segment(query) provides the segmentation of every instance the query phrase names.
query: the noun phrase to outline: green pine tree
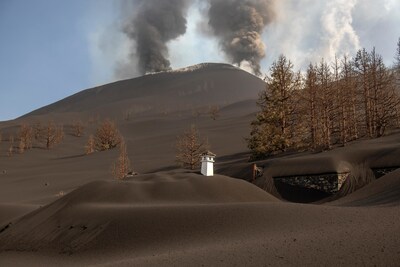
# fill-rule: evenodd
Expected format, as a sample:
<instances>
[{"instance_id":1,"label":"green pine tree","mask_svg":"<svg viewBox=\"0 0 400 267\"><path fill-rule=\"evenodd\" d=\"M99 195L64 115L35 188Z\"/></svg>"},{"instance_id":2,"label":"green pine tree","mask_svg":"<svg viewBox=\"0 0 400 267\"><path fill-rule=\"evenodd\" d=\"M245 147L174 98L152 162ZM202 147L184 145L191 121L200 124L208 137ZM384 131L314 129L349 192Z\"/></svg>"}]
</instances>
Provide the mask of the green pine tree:
<instances>
[{"instance_id":1,"label":"green pine tree","mask_svg":"<svg viewBox=\"0 0 400 267\"><path fill-rule=\"evenodd\" d=\"M294 144L294 131L295 122L293 118L295 108L294 95L294 91L298 89L300 75L294 72L292 63L285 56L281 55L272 65L270 71L270 75L266 79L267 84L265 89L259 96L258 104L261 110L257 115L255 120L251 123L252 129L250 136L247 140L248 146L251 151L253 159L259 159L276 152L284 152Z\"/></svg>"}]
</instances>

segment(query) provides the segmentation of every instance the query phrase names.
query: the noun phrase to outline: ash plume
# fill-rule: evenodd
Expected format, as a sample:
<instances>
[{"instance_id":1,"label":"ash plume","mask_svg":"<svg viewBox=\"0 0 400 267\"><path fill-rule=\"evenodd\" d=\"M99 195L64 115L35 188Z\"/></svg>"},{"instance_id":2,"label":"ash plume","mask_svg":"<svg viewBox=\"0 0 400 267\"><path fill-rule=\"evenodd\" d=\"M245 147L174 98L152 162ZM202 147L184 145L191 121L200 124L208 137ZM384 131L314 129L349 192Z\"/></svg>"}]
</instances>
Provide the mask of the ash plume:
<instances>
[{"instance_id":1,"label":"ash plume","mask_svg":"<svg viewBox=\"0 0 400 267\"><path fill-rule=\"evenodd\" d=\"M126 2L123 6L125 16L124 21L123 31L132 43L131 47L130 58L131 62L126 64L125 68L132 67L132 62L137 62L141 74L152 72L164 71L170 69L170 62L168 59L168 50L167 43L177 38L186 32L186 26L187 22L185 18L189 2L189 0L136 0L132 2ZM121 65L118 71L123 72L128 72Z\"/></svg>"},{"instance_id":2,"label":"ash plume","mask_svg":"<svg viewBox=\"0 0 400 267\"><path fill-rule=\"evenodd\" d=\"M208 0L210 6L208 12L210 26L214 35L219 39L220 45L224 52L234 64L249 66L256 75L261 74L260 69L260 61L265 55L265 45L262 40L261 35L265 27L274 20L275 16L274 7L274 0Z\"/></svg>"}]
</instances>

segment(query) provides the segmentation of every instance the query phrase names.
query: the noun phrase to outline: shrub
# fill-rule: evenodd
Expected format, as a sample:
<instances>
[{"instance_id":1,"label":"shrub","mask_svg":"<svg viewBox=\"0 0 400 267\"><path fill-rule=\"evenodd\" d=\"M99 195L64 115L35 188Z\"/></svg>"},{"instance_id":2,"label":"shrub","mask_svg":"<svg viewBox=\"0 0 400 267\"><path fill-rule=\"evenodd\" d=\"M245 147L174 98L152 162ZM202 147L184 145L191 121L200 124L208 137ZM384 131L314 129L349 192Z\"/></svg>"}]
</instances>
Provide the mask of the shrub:
<instances>
[{"instance_id":1,"label":"shrub","mask_svg":"<svg viewBox=\"0 0 400 267\"><path fill-rule=\"evenodd\" d=\"M41 136L44 140L46 145L46 149L50 149L52 147L60 143L63 139L64 135L63 126L58 126L53 122L49 122L41 131Z\"/></svg>"},{"instance_id":2,"label":"shrub","mask_svg":"<svg viewBox=\"0 0 400 267\"><path fill-rule=\"evenodd\" d=\"M219 106L211 106L209 109L209 113L210 117L214 120L218 120L217 119L220 115L220 111Z\"/></svg>"},{"instance_id":3,"label":"shrub","mask_svg":"<svg viewBox=\"0 0 400 267\"><path fill-rule=\"evenodd\" d=\"M10 145L8 149L8 155L10 158L13 154L14 150L14 136L12 135L11 134L9 138L10 144Z\"/></svg>"},{"instance_id":4,"label":"shrub","mask_svg":"<svg viewBox=\"0 0 400 267\"><path fill-rule=\"evenodd\" d=\"M31 149L34 136L34 129L30 126L26 124L22 124L24 125L21 125L19 130L18 133L18 137L20 141L19 144L19 152L22 153L27 149Z\"/></svg>"},{"instance_id":5,"label":"shrub","mask_svg":"<svg viewBox=\"0 0 400 267\"><path fill-rule=\"evenodd\" d=\"M125 178L130 171L131 170L131 166L130 161L128 157L127 151L127 147L125 142L122 138L119 147L120 151L118 159L116 161L113 166L112 170L113 176L117 179L121 180Z\"/></svg>"},{"instance_id":6,"label":"shrub","mask_svg":"<svg viewBox=\"0 0 400 267\"><path fill-rule=\"evenodd\" d=\"M95 136L95 146L97 150L102 151L111 149L116 147L121 141L121 136L114 122L110 120L106 119L101 124L97 130Z\"/></svg>"},{"instance_id":7,"label":"shrub","mask_svg":"<svg viewBox=\"0 0 400 267\"><path fill-rule=\"evenodd\" d=\"M77 120L72 123L72 125L73 135L77 137L81 137L83 135L84 131L84 127L83 123L79 120Z\"/></svg>"},{"instance_id":8,"label":"shrub","mask_svg":"<svg viewBox=\"0 0 400 267\"><path fill-rule=\"evenodd\" d=\"M93 135L90 135L86 145L85 148L85 152L87 155L95 152L95 139Z\"/></svg>"}]
</instances>

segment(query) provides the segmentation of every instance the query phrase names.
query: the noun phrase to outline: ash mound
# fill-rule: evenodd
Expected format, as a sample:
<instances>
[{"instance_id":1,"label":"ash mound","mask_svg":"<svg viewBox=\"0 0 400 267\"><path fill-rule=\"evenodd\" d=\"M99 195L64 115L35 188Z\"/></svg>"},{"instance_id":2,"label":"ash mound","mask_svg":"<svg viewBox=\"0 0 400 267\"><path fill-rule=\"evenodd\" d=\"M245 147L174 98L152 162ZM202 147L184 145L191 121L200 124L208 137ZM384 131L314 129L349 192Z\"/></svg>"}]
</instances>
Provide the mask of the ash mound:
<instances>
[{"instance_id":1,"label":"ash mound","mask_svg":"<svg viewBox=\"0 0 400 267\"><path fill-rule=\"evenodd\" d=\"M400 169L398 169L386 175L376 180L375 180L358 190L332 203L333 205L356 206L396 206L400 205Z\"/></svg>"},{"instance_id":2,"label":"ash mound","mask_svg":"<svg viewBox=\"0 0 400 267\"><path fill-rule=\"evenodd\" d=\"M183 233L197 235L223 221L227 213L223 210L229 210L232 217L232 207L243 209L242 205L258 203L279 202L279 200L253 185L243 181L219 175L212 177L206 177L192 173L159 173L155 174L140 175L124 182L116 181L97 181L85 185L56 201L46 206L28 214L12 224L8 224L0 228L0 250L16 250L20 251L43 250L56 250L62 253L69 253L102 247L115 248L120 246L129 247L128 243L134 246L142 246L141 239L149 239L155 242L162 242L164 235L179 237ZM125 232L124 237L116 239L115 235L120 231ZM156 237L152 233L159 231Z\"/></svg>"}]
</instances>

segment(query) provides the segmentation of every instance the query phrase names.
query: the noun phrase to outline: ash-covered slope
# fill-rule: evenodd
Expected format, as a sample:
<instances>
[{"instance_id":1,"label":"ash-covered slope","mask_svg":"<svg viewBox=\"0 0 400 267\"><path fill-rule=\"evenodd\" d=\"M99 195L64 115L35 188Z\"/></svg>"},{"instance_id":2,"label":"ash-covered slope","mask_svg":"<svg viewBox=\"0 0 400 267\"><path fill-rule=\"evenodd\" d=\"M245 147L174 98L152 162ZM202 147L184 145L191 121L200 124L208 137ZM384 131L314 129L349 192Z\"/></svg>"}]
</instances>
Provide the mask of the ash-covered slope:
<instances>
[{"instance_id":1,"label":"ash-covered slope","mask_svg":"<svg viewBox=\"0 0 400 267\"><path fill-rule=\"evenodd\" d=\"M4 266L202 266L297 266L357 266L367 260L372 265L395 266L400 259L399 246L400 225L396 223L400 213L398 207L377 208L373 207L341 207L318 205L301 205L282 202L251 184L224 176L204 177L197 174L169 172L139 176L123 182L111 181L99 181L85 185L52 203L34 211L9 224L0 226L0 263Z\"/></svg>"},{"instance_id":2,"label":"ash-covered slope","mask_svg":"<svg viewBox=\"0 0 400 267\"><path fill-rule=\"evenodd\" d=\"M250 99L256 99L260 90L264 88L265 84L262 80L240 69L228 64L205 63L173 71L156 73L132 79L124 80L85 90L57 102L34 111L26 115L44 115L52 113L79 112L94 112L98 115L119 115L121 111L128 110L133 114L144 113L162 113L193 109L197 107L215 105L224 106Z\"/></svg>"},{"instance_id":3,"label":"ash-covered slope","mask_svg":"<svg viewBox=\"0 0 400 267\"><path fill-rule=\"evenodd\" d=\"M181 222L194 225L198 224L196 213L201 213L209 206L238 205L248 203L260 203L279 202L279 200L253 185L240 180L218 175L211 177L206 177L193 173L170 172L135 176L130 180L122 182L118 181L97 181L85 185L47 206L36 210L16 221L15 224L6 226L0 225L0 251L11 249L53 249L57 247L61 251L84 247L96 242L98 235L105 231L105 238L110 233L106 230L116 222L130 228L135 232L141 224L151 231L165 219L159 214L168 211L189 212ZM175 225L177 217L171 215L170 220L171 226ZM131 233L129 239L136 243L135 234ZM128 215L121 217L118 213ZM141 228L140 232L147 230ZM143 219L149 216L153 218ZM113 213L107 215L109 211ZM99 212L103 214L99 217Z\"/></svg>"},{"instance_id":4,"label":"ash-covered slope","mask_svg":"<svg viewBox=\"0 0 400 267\"><path fill-rule=\"evenodd\" d=\"M335 202L331 203L335 205L352 206L376 206L380 205L391 206L400 206L400 169L398 169L382 177L377 180L373 181L369 184L355 192Z\"/></svg>"},{"instance_id":5,"label":"ash-covered slope","mask_svg":"<svg viewBox=\"0 0 400 267\"><path fill-rule=\"evenodd\" d=\"M221 64L202 64L175 71L151 74L134 79L122 81L86 90L55 103L32 112L16 120L0 123L0 132L4 138L0 145L0 202L11 204L22 202L36 205L47 203L62 193L70 191L88 182L111 179L111 167L118 155L118 149L85 155L85 146L90 135L95 133L102 119L110 118L115 121L128 146L128 154L134 170L140 173L145 173L177 168L176 155L176 139L194 124L199 131L201 139L208 141L211 150L218 155L217 165L222 161L222 157L243 152L248 150L244 138L249 134L250 123L257 108L256 101L259 91L264 90L265 83L260 79L231 65ZM10 145L9 136L17 137L20 125L24 123L32 126L38 123L46 125L50 120L63 125L64 137L62 143L51 149L44 149L44 141L36 141L33 149L24 152L13 157L5 157ZM75 120L80 120L85 125L82 137L75 137L72 126ZM208 112L211 105L218 105L220 110L218 119L213 119ZM8 205L0 208L7 213L5 217L9 218L14 217ZM7 170L4 175L1 170ZM14 146L16 151L18 142Z\"/></svg>"}]
</instances>

